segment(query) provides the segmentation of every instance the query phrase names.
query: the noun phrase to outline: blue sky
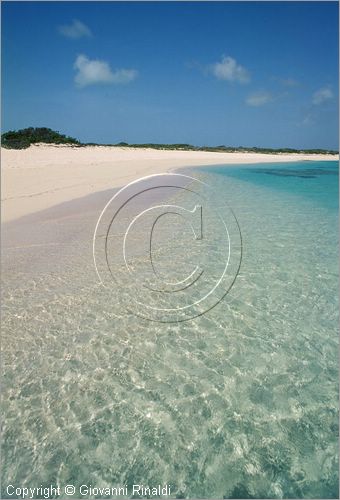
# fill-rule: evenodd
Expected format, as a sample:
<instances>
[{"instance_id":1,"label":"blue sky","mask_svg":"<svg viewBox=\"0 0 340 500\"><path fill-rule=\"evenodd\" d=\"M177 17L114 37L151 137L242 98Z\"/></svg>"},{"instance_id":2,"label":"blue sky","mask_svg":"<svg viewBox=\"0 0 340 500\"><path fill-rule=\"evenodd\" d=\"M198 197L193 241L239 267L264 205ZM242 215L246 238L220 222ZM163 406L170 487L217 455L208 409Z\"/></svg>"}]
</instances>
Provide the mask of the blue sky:
<instances>
[{"instance_id":1,"label":"blue sky","mask_svg":"<svg viewBox=\"0 0 340 500\"><path fill-rule=\"evenodd\" d=\"M144 142L189 143L199 145L232 145L309 148L338 148L338 7L337 2L314 2L2 2L2 63L3 131L31 126L46 126L88 142L114 143L121 141L140 143Z\"/></svg>"}]
</instances>

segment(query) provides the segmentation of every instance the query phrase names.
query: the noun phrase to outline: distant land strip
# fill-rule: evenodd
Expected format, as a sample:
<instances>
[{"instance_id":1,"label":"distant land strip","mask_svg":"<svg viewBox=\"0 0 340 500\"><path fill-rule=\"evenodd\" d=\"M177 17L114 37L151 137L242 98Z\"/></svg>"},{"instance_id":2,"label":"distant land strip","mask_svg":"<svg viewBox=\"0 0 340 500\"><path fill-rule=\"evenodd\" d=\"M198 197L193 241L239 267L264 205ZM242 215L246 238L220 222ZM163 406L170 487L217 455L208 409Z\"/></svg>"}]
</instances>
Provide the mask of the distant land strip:
<instances>
[{"instance_id":1,"label":"distant land strip","mask_svg":"<svg viewBox=\"0 0 340 500\"><path fill-rule=\"evenodd\" d=\"M310 154L320 154L335 155L339 153L338 151L325 149L306 149L280 148L233 146L218 145L220 146L195 146L188 144L162 144L154 143L132 144L125 142L107 144L89 143L83 143L74 138L52 130L52 129L44 127L39 128L29 127L30 128L21 129L17 131L9 131L1 135L1 146L8 149L26 149L32 144L37 144L42 143L60 145L67 145L75 147L96 146L124 147L137 148L149 148L159 150L201 151L212 152L232 152L280 154L285 153Z\"/></svg>"}]
</instances>

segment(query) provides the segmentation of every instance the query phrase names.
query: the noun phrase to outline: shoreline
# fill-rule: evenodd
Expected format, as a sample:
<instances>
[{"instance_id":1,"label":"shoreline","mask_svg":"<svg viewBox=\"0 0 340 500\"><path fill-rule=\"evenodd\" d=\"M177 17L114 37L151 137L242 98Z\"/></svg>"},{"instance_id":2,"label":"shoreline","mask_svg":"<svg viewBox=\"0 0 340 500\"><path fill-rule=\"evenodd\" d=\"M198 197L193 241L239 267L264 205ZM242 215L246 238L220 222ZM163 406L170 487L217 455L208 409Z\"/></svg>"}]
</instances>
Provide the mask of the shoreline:
<instances>
[{"instance_id":1,"label":"shoreline","mask_svg":"<svg viewBox=\"0 0 340 500\"><path fill-rule=\"evenodd\" d=\"M162 150L109 146L87 146L79 148L51 145L33 145L23 150L1 149L2 163L2 194L1 199L3 223L12 221L24 216L36 213L62 203L67 202L95 193L113 188L117 188L141 177L153 174L173 171L179 168L185 168L205 166L235 165L263 163L278 163L300 161L339 161L339 155L302 154L280 153L274 154L238 152L234 153L196 151Z\"/></svg>"}]
</instances>

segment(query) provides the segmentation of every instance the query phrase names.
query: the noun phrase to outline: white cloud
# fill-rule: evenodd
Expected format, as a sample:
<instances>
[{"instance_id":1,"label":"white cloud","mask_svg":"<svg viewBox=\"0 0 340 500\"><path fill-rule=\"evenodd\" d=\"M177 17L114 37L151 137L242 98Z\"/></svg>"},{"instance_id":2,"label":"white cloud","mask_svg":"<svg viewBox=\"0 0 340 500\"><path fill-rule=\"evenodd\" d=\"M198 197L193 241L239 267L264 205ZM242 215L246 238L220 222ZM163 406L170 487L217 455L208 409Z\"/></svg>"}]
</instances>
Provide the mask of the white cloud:
<instances>
[{"instance_id":1,"label":"white cloud","mask_svg":"<svg viewBox=\"0 0 340 500\"><path fill-rule=\"evenodd\" d=\"M59 33L68 38L77 39L84 37L89 37L93 36L91 31L85 24L80 21L75 19L70 25L63 25L58 27Z\"/></svg>"},{"instance_id":2,"label":"white cloud","mask_svg":"<svg viewBox=\"0 0 340 500\"><path fill-rule=\"evenodd\" d=\"M231 81L229 82L235 81L241 83L247 83L250 79L248 71L242 66L238 64L236 60L229 56L223 56L221 62L218 62L212 65L211 70L215 77L222 80Z\"/></svg>"},{"instance_id":3,"label":"white cloud","mask_svg":"<svg viewBox=\"0 0 340 500\"><path fill-rule=\"evenodd\" d=\"M133 80L138 76L138 72L133 69L119 69L112 71L109 64L107 62L99 60L91 60L84 55L79 55L74 63L74 67L77 71L75 78L76 85L80 87L97 84L123 84L128 83Z\"/></svg>"},{"instance_id":4,"label":"white cloud","mask_svg":"<svg viewBox=\"0 0 340 500\"><path fill-rule=\"evenodd\" d=\"M249 106L258 107L266 104L272 101L273 99L272 95L268 92L262 91L263 92L258 92L254 93L247 97L246 102Z\"/></svg>"},{"instance_id":5,"label":"white cloud","mask_svg":"<svg viewBox=\"0 0 340 500\"><path fill-rule=\"evenodd\" d=\"M283 86L288 87L294 87L299 86L299 82L296 80L292 78L280 78L279 81Z\"/></svg>"},{"instance_id":6,"label":"white cloud","mask_svg":"<svg viewBox=\"0 0 340 500\"><path fill-rule=\"evenodd\" d=\"M308 113L303 119L301 123L303 125L313 125L315 122L312 113Z\"/></svg>"},{"instance_id":7,"label":"white cloud","mask_svg":"<svg viewBox=\"0 0 340 500\"><path fill-rule=\"evenodd\" d=\"M317 105L324 103L324 102L333 98L333 93L330 88L326 87L324 87L315 92L313 95L312 104Z\"/></svg>"}]
</instances>

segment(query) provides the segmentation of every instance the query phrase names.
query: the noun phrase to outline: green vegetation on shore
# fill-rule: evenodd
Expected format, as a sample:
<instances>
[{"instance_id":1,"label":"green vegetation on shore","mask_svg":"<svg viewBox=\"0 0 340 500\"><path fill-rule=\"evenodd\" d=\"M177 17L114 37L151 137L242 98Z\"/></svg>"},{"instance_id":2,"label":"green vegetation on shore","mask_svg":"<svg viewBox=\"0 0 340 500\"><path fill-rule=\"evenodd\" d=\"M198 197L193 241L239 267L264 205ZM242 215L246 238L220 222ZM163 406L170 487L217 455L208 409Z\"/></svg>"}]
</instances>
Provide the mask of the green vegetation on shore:
<instances>
[{"instance_id":1,"label":"green vegetation on shore","mask_svg":"<svg viewBox=\"0 0 340 500\"><path fill-rule=\"evenodd\" d=\"M80 145L79 141L73 138L54 131L49 128L35 128L31 127L29 128L23 129L16 131L10 131L2 134L1 138L2 146L11 149L23 149L28 148L32 144L38 143L59 144Z\"/></svg>"},{"instance_id":2,"label":"green vegetation on shore","mask_svg":"<svg viewBox=\"0 0 340 500\"><path fill-rule=\"evenodd\" d=\"M15 131L10 131L1 135L2 146L9 149L23 149L27 148L32 144L41 143L70 145L79 147L90 146L104 146L119 147L142 148L150 148L160 150L195 151L218 152L245 152L275 154L285 153L318 154L330 154L328 155L338 154L338 151L321 149L309 149L277 148L247 147L241 146L236 147L223 145L217 146L195 146L188 144L157 144L153 143L135 144L130 144L125 142L121 142L114 144L82 143L76 139L59 133L47 128L35 128L31 127Z\"/></svg>"},{"instance_id":3,"label":"green vegetation on shore","mask_svg":"<svg viewBox=\"0 0 340 500\"><path fill-rule=\"evenodd\" d=\"M333 150L315 149L301 149L301 150L290 148L276 148L247 147L241 146L236 147L223 145L217 146L203 146L199 147L188 144L154 144L152 143L140 144L119 143L114 145L120 147L143 148L149 148L161 150L171 150L194 151L219 152L246 152L275 154L276 153L294 153L317 154L338 154L338 151Z\"/></svg>"}]
</instances>

